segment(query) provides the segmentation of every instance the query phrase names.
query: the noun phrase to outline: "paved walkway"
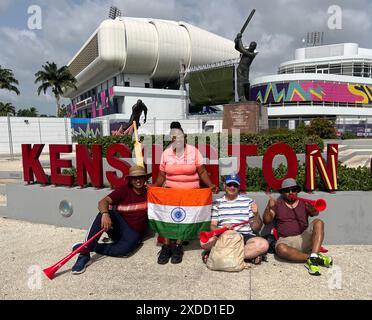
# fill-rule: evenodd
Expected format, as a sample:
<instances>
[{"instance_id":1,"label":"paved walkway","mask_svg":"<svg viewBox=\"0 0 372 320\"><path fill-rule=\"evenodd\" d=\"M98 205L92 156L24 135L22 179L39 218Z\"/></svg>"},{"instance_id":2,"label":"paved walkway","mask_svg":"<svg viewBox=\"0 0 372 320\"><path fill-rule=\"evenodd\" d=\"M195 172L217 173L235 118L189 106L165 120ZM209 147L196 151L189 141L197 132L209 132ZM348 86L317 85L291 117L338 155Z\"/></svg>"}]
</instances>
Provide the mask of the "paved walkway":
<instances>
[{"instance_id":1,"label":"paved walkway","mask_svg":"<svg viewBox=\"0 0 372 320\"><path fill-rule=\"evenodd\" d=\"M269 255L269 261L260 266L256 266L238 273L216 272L208 270L201 260L200 255L201 251L196 241L185 247L184 261L178 265L160 265L156 263L157 253L160 249L155 243L155 238L147 239L137 253L128 258L114 258L95 255L93 264L82 275L71 275L70 269L76 258L72 259L60 269L52 281L45 277L41 270L55 263L70 252L72 244L79 242L85 237L85 231L0 218L0 248L2 255L0 262L0 299L129 299L133 300L144 299L214 300L284 299L372 299L372 246L327 246L335 260L333 269L324 269L321 277L311 277L302 264L282 262L276 259L273 255Z\"/></svg>"}]
</instances>

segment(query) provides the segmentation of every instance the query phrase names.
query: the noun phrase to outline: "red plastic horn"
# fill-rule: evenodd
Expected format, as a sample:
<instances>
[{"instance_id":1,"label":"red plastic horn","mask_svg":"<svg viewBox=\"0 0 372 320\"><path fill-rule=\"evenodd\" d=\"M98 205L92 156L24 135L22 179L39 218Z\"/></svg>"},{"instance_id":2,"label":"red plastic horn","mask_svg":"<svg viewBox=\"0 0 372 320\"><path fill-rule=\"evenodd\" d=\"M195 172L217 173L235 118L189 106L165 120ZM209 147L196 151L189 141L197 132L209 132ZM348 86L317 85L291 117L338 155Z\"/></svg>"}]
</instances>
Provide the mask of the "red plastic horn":
<instances>
[{"instance_id":1,"label":"red plastic horn","mask_svg":"<svg viewBox=\"0 0 372 320\"><path fill-rule=\"evenodd\" d=\"M224 227L220 228L208 232L204 231L200 232L199 237L201 242L204 243L208 242L208 241L211 237L219 235L229 229L230 228ZM232 225L232 228L234 228L241 225L246 224L253 221L254 220L246 220L248 221L243 221L243 222Z\"/></svg>"},{"instance_id":2,"label":"red plastic horn","mask_svg":"<svg viewBox=\"0 0 372 320\"><path fill-rule=\"evenodd\" d=\"M319 199L313 200L297 197L293 195L289 196L289 197L294 199L303 201L309 203L319 212L323 211L326 209L327 205L326 201L323 199Z\"/></svg>"},{"instance_id":3,"label":"red plastic horn","mask_svg":"<svg viewBox=\"0 0 372 320\"><path fill-rule=\"evenodd\" d=\"M60 267L61 267L73 257L78 253L87 245L90 243L99 236L105 231L105 227L97 233L84 243L72 252L62 259L52 266L43 270L43 271L48 278L52 280L55 274Z\"/></svg>"}]
</instances>

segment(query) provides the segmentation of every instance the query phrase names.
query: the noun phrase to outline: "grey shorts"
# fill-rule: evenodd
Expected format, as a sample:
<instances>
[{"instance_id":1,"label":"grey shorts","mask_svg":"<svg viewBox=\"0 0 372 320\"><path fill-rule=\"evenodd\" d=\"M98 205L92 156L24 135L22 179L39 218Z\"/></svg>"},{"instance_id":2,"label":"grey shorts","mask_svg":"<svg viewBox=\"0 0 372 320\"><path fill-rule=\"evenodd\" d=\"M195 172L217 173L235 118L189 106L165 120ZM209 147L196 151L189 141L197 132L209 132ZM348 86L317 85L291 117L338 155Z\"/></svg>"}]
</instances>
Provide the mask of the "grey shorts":
<instances>
[{"instance_id":1,"label":"grey shorts","mask_svg":"<svg viewBox=\"0 0 372 320\"><path fill-rule=\"evenodd\" d=\"M311 253L312 249L312 237L314 221L310 223L308 227L301 235L285 237L280 237L277 241L275 247L276 249L279 244L285 244L302 252L307 253Z\"/></svg>"}]
</instances>

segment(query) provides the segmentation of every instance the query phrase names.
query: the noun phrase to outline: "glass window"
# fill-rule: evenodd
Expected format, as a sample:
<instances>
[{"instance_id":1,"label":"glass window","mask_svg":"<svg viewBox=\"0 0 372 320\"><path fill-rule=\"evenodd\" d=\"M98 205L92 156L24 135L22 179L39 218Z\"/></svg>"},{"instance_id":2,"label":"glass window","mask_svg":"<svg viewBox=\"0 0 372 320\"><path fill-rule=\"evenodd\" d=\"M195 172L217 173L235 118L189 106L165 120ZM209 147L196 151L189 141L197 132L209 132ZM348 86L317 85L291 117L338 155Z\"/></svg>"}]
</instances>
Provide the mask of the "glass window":
<instances>
[{"instance_id":1,"label":"glass window","mask_svg":"<svg viewBox=\"0 0 372 320\"><path fill-rule=\"evenodd\" d=\"M341 64L331 64L330 67L330 74L341 74Z\"/></svg>"},{"instance_id":2,"label":"glass window","mask_svg":"<svg viewBox=\"0 0 372 320\"><path fill-rule=\"evenodd\" d=\"M318 64L317 69L328 69L329 67L329 65L328 64L322 64L324 65L319 65Z\"/></svg>"},{"instance_id":3,"label":"glass window","mask_svg":"<svg viewBox=\"0 0 372 320\"><path fill-rule=\"evenodd\" d=\"M304 67L302 66L297 66L294 68L294 72L297 73L304 73Z\"/></svg>"},{"instance_id":4,"label":"glass window","mask_svg":"<svg viewBox=\"0 0 372 320\"><path fill-rule=\"evenodd\" d=\"M362 75L362 64L360 63L354 63L354 70L353 75L359 77L363 76Z\"/></svg>"},{"instance_id":5,"label":"glass window","mask_svg":"<svg viewBox=\"0 0 372 320\"><path fill-rule=\"evenodd\" d=\"M352 64L350 63L346 63L342 65L342 74L345 75L350 75L351 77L352 73Z\"/></svg>"},{"instance_id":6,"label":"glass window","mask_svg":"<svg viewBox=\"0 0 372 320\"><path fill-rule=\"evenodd\" d=\"M315 66L306 66L305 69L305 73L316 73L316 69Z\"/></svg>"},{"instance_id":7,"label":"glass window","mask_svg":"<svg viewBox=\"0 0 372 320\"><path fill-rule=\"evenodd\" d=\"M286 69L286 73L294 73L294 68L292 67L287 67Z\"/></svg>"},{"instance_id":8,"label":"glass window","mask_svg":"<svg viewBox=\"0 0 372 320\"><path fill-rule=\"evenodd\" d=\"M287 120L279 120L280 129L281 128L288 128L289 126L289 121Z\"/></svg>"},{"instance_id":9,"label":"glass window","mask_svg":"<svg viewBox=\"0 0 372 320\"><path fill-rule=\"evenodd\" d=\"M369 64L365 63L364 66L363 77L369 77Z\"/></svg>"},{"instance_id":10,"label":"glass window","mask_svg":"<svg viewBox=\"0 0 372 320\"><path fill-rule=\"evenodd\" d=\"M277 128L278 126L278 120L274 119L269 120L271 119L268 120L269 128Z\"/></svg>"}]
</instances>

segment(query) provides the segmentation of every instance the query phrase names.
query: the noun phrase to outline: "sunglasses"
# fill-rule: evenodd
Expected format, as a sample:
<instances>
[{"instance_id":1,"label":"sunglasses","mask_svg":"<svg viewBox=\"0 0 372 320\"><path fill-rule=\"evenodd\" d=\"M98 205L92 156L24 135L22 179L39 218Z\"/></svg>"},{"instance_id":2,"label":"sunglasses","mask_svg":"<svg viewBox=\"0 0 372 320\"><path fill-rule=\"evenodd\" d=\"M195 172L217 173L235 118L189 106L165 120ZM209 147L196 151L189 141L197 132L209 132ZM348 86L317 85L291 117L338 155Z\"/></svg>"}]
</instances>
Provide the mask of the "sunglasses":
<instances>
[{"instance_id":1,"label":"sunglasses","mask_svg":"<svg viewBox=\"0 0 372 320\"><path fill-rule=\"evenodd\" d=\"M172 136L171 135L171 140L181 140L185 138L183 137L185 136L181 135L174 136L176 135Z\"/></svg>"},{"instance_id":2,"label":"sunglasses","mask_svg":"<svg viewBox=\"0 0 372 320\"><path fill-rule=\"evenodd\" d=\"M294 187L295 188L291 188L283 189L284 194L285 193L290 193L288 192L297 193L299 191L298 188Z\"/></svg>"},{"instance_id":3,"label":"sunglasses","mask_svg":"<svg viewBox=\"0 0 372 320\"><path fill-rule=\"evenodd\" d=\"M230 183L226 184L227 186L228 187L240 188L239 187L239 185L235 183Z\"/></svg>"}]
</instances>

